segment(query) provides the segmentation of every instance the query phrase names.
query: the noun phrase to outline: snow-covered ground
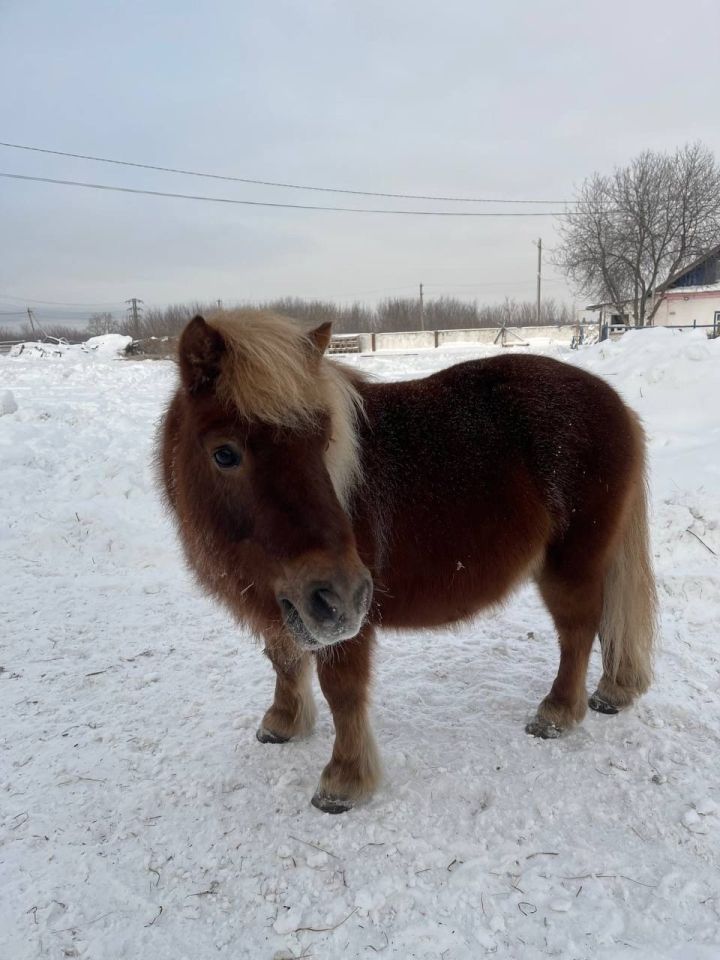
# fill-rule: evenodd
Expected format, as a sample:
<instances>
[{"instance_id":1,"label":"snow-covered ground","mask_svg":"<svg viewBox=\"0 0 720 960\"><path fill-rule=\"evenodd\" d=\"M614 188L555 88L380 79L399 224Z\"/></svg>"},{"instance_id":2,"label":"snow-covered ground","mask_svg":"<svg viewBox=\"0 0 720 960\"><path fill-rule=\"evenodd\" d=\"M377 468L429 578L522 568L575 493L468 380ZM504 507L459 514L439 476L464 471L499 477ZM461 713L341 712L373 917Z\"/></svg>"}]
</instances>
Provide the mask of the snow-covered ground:
<instances>
[{"instance_id":1,"label":"snow-covered ground","mask_svg":"<svg viewBox=\"0 0 720 960\"><path fill-rule=\"evenodd\" d=\"M132 342L132 337L119 334L107 334L90 338L82 343L76 344L69 344L64 341L27 341L13 345L9 351L10 358L36 359L61 358L78 360L93 355L97 358L112 359L125 354L126 350Z\"/></svg>"},{"instance_id":2,"label":"snow-covered ground","mask_svg":"<svg viewBox=\"0 0 720 960\"><path fill-rule=\"evenodd\" d=\"M123 361L71 350L61 357L0 358L0 557L2 629L0 640L0 960L83 957L93 960L204 960L208 958L447 958L602 958L606 960L709 960L720 956L720 340L658 329L576 352L548 345L545 351L605 376L645 418L651 444L654 547L662 608L662 642L654 688L635 708L615 718L590 714L582 727L559 741L534 741L522 728L554 677L558 658L551 624L534 591L526 587L506 608L459 630L382 636L374 697L374 721L386 768L386 781L370 804L337 818L318 813L308 802L333 741L330 717L323 703L314 737L284 746L260 745L253 734L273 690L270 665L223 611L201 595L182 566L172 527L159 506L151 463L154 427L175 380L171 363ZM351 359L381 377L411 377L496 348L455 348ZM598 678L600 657L593 655L591 683Z\"/></svg>"}]
</instances>

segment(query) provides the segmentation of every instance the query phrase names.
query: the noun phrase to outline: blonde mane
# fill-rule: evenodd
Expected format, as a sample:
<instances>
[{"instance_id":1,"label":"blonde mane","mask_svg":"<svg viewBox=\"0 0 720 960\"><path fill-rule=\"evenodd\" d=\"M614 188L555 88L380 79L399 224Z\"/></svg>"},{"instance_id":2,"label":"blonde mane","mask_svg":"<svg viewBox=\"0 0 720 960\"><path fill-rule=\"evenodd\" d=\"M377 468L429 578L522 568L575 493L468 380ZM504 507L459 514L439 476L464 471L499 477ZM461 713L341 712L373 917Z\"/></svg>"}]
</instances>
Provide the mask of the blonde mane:
<instances>
[{"instance_id":1,"label":"blonde mane","mask_svg":"<svg viewBox=\"0 0 720 960\"><path fill-rule=\"evenodd\" d=\"M319 355L309 335L313 328L293 319L268 312L247 310L217 312L206 321L222 335L226 345L216 389L219 400L237 409L243 417L281 427L298 428L310 424L322 413L330 414L332 429L331 441L325 456L327 468L339 499L346 506L360 473L356 418L362 413L362 399L348 374L337 364Z\"/></svg>"}]
</instances>

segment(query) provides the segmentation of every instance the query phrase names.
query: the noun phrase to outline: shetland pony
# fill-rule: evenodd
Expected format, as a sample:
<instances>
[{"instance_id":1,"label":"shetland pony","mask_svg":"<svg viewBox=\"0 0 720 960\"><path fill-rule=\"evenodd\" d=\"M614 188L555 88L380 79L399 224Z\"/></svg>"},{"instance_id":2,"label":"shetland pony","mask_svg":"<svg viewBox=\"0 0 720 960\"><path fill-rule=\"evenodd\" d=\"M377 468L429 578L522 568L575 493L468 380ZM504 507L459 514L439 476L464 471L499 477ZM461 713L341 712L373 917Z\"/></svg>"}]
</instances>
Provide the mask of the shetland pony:
<instances>
[{"instance_id":1,"label":"shetland pony","mask_svg":"<svg viewBox=\"0 0 720 960\"><path fill-rule=\"evenodd\" d=\"M180 385L164 417L159 459L166 498L174 513L187 560L202 585L262 640L275 672L275 696L256 734L261 743L278 743L309 734L315 718L310 679L313 662L333 716L336 742L311 803L327 813L343 812L371 794L379 780L379 759L368 721L368 692L376 628L428 628L470 619L483 608L499 602L524 580L534 579L557 629L561 657L557 676L526 730L537 737L556 737L583 719L587 703L585 677L594 636L601 637L603 675L588 705L602 713L616 713L649 687L655 623L655 591L648 546L644 438L638 419L605 382L577 368L541 356L509 355L460 363L420 380L378 383L326 358L330 324L309 331L291 319L247 310L191 320L179 341Z\"/></svg>"}]
</instances>

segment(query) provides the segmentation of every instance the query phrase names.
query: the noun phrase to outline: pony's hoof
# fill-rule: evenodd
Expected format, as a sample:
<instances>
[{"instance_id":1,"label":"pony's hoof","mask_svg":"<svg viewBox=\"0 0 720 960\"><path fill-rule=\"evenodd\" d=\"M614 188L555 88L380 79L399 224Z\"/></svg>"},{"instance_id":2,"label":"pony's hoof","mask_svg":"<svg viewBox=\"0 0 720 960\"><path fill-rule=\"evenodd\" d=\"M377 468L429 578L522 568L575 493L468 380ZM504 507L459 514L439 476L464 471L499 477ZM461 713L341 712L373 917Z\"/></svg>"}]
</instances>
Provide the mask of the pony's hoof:
<instances>
[{"instance_id":1,"label":"pony's hoof","mask_svg":"<svg viewBox=\"0 0 720 960\"><path fill-rule=\"evenodd\" d=\"M560 737L563 732L560 728L550 721L544 720L541 718L537 717L526 725L525 730L530 735L544 739L555 739Z\"/></svg>"},{"instance_id":2,"label":"pony's hoof","mask_svg":"<svg viewBox=\"0 0 720 960\"><path fill-rule=\"evenodd\" d=\"M318 791L312 797L311 802L313 806L325 813L332 814L340 814L348 811L353 808L353 802L348 799L340 797L334 797Z\"/></svg>"},{"instance_id":3,"label":"pony's hoof","mask_svg":"<svg viewBox=\"0 0 720 960\"><path fill-rule=\"evenodd\" d=\"M263 743L280 744L288 742L290 738L281 736L272 732L261 725L256 732L256 737L259 742Z\"/></svg>"},{"instance_id":4,"label":"pony's hoof","mask_svg":"<svg viewBox=\"0 0 720 960\"><path fill-rule=\"evenodd\" d=\"M589 699L588 704L591 709L599 713L607 715L614 715L619 713L619 709L607 700L605 699L596 691Z\"/></svg>"}]
</instances>

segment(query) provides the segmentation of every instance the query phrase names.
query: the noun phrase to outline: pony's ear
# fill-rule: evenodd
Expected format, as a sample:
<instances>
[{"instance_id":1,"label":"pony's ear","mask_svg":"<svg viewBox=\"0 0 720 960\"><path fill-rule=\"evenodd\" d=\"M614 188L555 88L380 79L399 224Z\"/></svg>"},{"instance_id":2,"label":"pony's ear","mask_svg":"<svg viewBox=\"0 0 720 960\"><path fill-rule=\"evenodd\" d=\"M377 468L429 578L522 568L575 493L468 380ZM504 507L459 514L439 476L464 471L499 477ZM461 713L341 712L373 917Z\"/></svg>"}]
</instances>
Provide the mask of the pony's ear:
<instances>
[{"instance_id":1,"label":"pony's ear","mask_svg":"<svg viewBox=\"0 0 720 960\"><path fill-rule=\"evenodd\" d=\"M308 333L308 338L320 355L324 354L331 341L332 333L332 322L326 322Z\"/></svg>"},{"instance_id":2,"label":"pony's ear","mask_svg":"<svg viewBox=\"0 0 720 960\"><path fill-rule=\"evenodd\" d=\"M179 344L179 358L182 381L187 390L194 393L212 387L220 372L220 362L226 350L226 344L221 333L206 323L202 316L197 315L187 325L183 331Z\"/></svg>"}]
</instances>

